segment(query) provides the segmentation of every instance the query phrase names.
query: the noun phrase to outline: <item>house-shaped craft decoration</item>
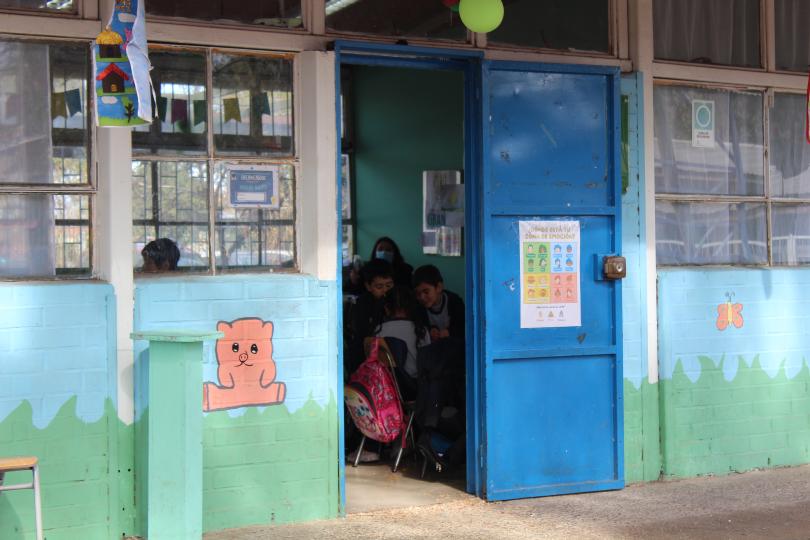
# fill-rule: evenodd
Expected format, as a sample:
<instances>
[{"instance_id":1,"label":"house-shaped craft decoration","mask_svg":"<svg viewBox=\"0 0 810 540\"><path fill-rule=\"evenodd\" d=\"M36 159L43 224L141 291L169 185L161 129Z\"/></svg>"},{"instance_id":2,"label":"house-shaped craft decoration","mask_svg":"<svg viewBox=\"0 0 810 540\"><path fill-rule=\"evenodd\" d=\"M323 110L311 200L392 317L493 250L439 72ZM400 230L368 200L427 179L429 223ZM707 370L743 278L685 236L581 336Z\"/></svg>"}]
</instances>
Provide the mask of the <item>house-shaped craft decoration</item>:
<instances>
[{"instance_id":1,"label":"house-shaped craft decoration","mask_svg":"<svg viewBox=\"0 0 810 540\"><path fill-rule=\"evenodd\" d=\"M96 42L99 47L99 53L102 58L122 58L121 47L123 40L121 35L114 31L106 29L96 37Z\"/></svg>"},{"instance_id":2,"label":"house-shaped craft decoration","mask_svg":"<svg viewBox=\"0 0 810 540\"><path fill-rule=\"evenodd\" d=\"M110 63L96 78L102 82L102 91L106 94L110 94L123 93L125 90L124 81L129 80L129 76L114 64Z\"/></svg>"}]
</instances>

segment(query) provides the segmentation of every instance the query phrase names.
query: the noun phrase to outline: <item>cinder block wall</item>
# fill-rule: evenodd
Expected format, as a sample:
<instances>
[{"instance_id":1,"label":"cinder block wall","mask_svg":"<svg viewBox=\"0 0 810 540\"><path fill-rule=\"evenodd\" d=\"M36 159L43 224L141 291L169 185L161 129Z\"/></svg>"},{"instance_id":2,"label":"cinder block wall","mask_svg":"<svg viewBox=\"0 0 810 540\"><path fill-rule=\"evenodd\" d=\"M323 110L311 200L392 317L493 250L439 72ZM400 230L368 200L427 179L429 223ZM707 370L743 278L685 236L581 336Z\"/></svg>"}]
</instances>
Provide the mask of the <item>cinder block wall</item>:
<instances>
[{"instance_id":1,"label":"cinder block wall","mask_svg":"<svg viewBox=\"0 0 810 540\"><path fill-rule=\"evenodd\" d=\"M687 476L736 472L757 468L810 462L810 342L807 338L810 316L803 308L810 295L810 271L803 269L744 269L722 270L659 270L659 340L661 371L662 434L664 473L669 476ZM742 304L743 328L731 326L722 331L717 328L718 306L727 302L726 294L733 294L732 302Z\"/></svg>"},{"instance_id":2,"label":"cinder block wall","mask_svg":"<svg viewBox=\"0 0 810 540\"><path fill-rule=\"evenodd\" d=\"M136 284L136 329L183 328L214 330L218 321L257 317L274 323L273 356L277 366L277 380L286 383L287 395L283 404L266 407L252 407L206 413L204 419L204 529L208 531L257 524L266 524L333 517L338 514L339 501L337 380L337 290L334 282L324 282L301 275L235 276L139 280ZM205 345L204 380L217 382L217 367L214 343ZM136 368L147 360L146 344L136 344ZM144 406L139 396L136 400L136 424Z\"/></svg>"},{"instance_id":3,"label":"cinder block wall","mask_svg":"<svg viewBox=\"0 0 810 540\"><path fill-rule=\"evenodd\" d=\"M118 505L119 482L126 483L126 465L118 462L118 430L126 439L126 430L118 421L115 409L115 307L112 287L106 284L82 282L74 284L0 284L0 456L35 455L41 462L44 527L48 539L106 539L119 536L127 530L119 518L133 511L126 498ZM0 495L0 538L7 540L33 538L34 523L32 491L17 491ZM7 477L7 482L30 481L30 475L15 474Z\"/></svg>"}]
</instances>

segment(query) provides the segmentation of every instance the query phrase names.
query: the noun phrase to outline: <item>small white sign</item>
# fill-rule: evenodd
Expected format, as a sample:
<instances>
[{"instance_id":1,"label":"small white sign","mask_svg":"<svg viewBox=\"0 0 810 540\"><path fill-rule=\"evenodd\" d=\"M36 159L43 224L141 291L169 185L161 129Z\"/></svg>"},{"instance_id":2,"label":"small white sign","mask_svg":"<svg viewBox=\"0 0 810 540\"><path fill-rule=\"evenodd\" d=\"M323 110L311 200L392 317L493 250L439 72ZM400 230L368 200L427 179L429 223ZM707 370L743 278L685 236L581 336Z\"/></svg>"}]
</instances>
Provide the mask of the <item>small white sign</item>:
<instances>
[{"instance_id":1,"label":"small white sign","mask_svg":"<svg viewBox=\"0 0 810 540\"><path fill-rule=\"evenodd\" d=\"M692 100L692 146L698 148L715 148L715 105L714 101L698 100Z\"/></svg>"}]
</instances>

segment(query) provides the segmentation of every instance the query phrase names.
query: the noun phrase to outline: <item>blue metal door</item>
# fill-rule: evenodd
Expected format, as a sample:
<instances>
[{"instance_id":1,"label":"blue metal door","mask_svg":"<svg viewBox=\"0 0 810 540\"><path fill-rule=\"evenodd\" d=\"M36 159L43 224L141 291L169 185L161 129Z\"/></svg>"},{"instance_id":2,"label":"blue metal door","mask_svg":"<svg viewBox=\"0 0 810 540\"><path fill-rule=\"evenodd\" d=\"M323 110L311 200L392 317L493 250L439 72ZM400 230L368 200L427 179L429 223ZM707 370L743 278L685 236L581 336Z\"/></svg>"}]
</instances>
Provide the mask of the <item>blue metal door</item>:
<instances>
[{"instance_id":1,"label":"blue metal door","mask_svg":"<svg viewBox=\"0 0 810 540\"><path fill-rule=\"evenodd\" d=\"M478 343L484 379L481 423L479 493L493 500L622 488L624 484L621 313L620 282L605 280L601 272L603 256L620 253L621 182L619 167L619 71L613 68L483 62L481 103L482 111L481 223L483 287L478 305L483 307L483 343ZM573 316L553 327L522 320L520 312L530 290L520 264L528 244L520 244L521 222L574 221L579 231L578 293L580 318L570 327ZM538 317L554 317L557 312L538 311Z\"/></svg>"}]
</instances>

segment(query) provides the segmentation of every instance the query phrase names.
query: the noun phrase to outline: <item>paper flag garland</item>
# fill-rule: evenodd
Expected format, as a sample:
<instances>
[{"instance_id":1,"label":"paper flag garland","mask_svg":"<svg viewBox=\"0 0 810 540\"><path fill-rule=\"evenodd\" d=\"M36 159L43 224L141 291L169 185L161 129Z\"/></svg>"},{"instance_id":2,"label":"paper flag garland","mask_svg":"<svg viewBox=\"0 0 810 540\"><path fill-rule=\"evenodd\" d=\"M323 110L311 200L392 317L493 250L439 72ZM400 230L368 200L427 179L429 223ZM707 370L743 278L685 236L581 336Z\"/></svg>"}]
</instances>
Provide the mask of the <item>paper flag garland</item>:
<instances>
[{"instance_id":1,"label":"paper flag garland","mask_svg":"<svg viewBox=\"0 0 810 540\"><path fill-rule=\"evenodd\" d=\"M51 118L54 119L60 116L67 118L66 103L65 98L65 94L60 92L54 92L51 96Z\"/></svg>"},{"instance_id":2,"label":"paper flag garland","mask_svg":"<svg viewBox=\"0 0 810 540\"><path fill-rule=\"evenodd\" d=\"M188 120L188 115L187 100L174 98L172 100L171 115L172 113L172 123L182 122Z\"/></svg>"},{"instance_id":3,"label":"paper flag garland","mask_svg":"<svg viewBox=\"0 0 810 540\"><path fill-rule=\"evenodd\" d=\"M152 106L153 90L149 73L151 66L148 59L145 26L144 0L111 0L115 6L106 29L97 36L94 48L93 63L94 63L96 102L96 117L98 126L120 126L127 127L151 122L154 114Z\"/></svg>"},{"instance_id":4,"label":"paper flag garland","mask_svg":"<svg viewBox=\"0 0 810 540\"><path fill-rule=\"evenodd\" d=\"M73 89L65 92L65 101L67 106L67 110L70 117L82 112L82 104L81 93L79 89Z\"/></svg>"},{"instance_id":5,"label":"paper flag garland","mask_svg":"<svg viewBox=\"0 0 810 540\"><path fill-rule=\"evenodd\" d=\"M194 118L193 125L195 126L199 124L207 121L207 104L206 100L202 99L203 100L193 100L193 114Z\"/></svg>"},{"instance_id":6,"label":"paper flag garland","mask_svg":"<svg viewBox=\"0 0 810 540\"><path fill-rule=\"evenodd\" d=\"M223 99L224 113L224 117L223 122L227 122L230 120L234 120L237 122L241 122L241 116L238 99L239 98L234 97Z\"/></svg>"}]
</instances>

